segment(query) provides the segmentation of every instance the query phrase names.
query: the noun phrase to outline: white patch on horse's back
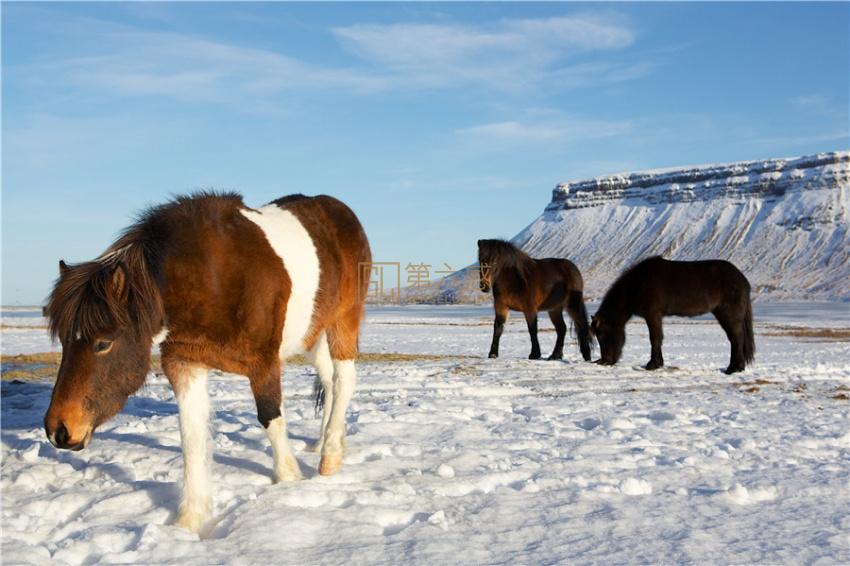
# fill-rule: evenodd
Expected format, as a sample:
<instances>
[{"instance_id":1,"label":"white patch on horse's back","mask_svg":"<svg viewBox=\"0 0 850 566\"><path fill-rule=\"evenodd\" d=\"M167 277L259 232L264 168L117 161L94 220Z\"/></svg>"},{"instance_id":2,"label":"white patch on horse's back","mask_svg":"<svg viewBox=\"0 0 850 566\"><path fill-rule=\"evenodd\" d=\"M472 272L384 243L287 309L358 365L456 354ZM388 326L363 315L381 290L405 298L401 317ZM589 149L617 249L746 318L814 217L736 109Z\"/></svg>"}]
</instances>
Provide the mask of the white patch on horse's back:
<instances>
[{"instance_id":1,"label":"white patch on horse's back","mask_svg":"<svg viewBox=\"0 0 850 566\"><path fill-rule=\"evenodd\" d=\"M305 351L304 340L312 322L315 300L319 286L320 266L315 244L303 225L293 213L271 203L257 210L241 210L242 214L261 228L273 250L281 259L291 281L291 293L287 303L280 354L283 359Z\"/></svg>"}]
</instances>

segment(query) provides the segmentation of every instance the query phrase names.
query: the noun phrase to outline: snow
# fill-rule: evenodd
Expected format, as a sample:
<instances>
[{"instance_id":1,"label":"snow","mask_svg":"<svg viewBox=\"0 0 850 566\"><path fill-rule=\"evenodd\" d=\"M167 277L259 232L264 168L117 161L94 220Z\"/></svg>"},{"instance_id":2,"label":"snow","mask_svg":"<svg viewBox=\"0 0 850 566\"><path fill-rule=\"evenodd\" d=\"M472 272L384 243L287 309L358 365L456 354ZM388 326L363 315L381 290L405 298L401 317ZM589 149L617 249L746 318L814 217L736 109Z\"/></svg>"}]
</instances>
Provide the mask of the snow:
<instances>
[{"instance_id":1,"label":"snow","mask_svg":"<svg viewBox=\"0 0 850 566\"><path fill-rule=\"evenodd\" d=\"M850 208L850 152L836 152L804 157L620 174L558 185L543 214L511 240L534 257L569 257L582 270L589 295L599 297L623 269L652 254L683 260L715 258L730 260L746 274L758 295L779 299L850 299Z\"/></svg>"},{"instance_id":2,"label":"snow","mask_svg":"<svg viewBox=\"0 0 850 566\"><path fill-rule=\"evenodd\" d=\"M777 300L850 300L850 152L843 151L804 157L623 173L557 185L542 214L510 240L534 258L559 257L571 259L583 273L586 297L601 298L617 276L630 266L654 254L677 260L724 259L736 264L748 278L756 296ZM407 293L415 300L445 300L470 302L481 294L463 290L464 276L450 276L428 296L411 292Z\"/></svg>"},{"instance_id":3,"label":"snow","mask_svg":"<svg viewBox=\"0 0 850 566\"><path fill-rule=\"evenodd\" d=\"M342 472L332 477L317 476L318 455L305 450L319 432L311 396L313 372L305 366L287 366L283 378L290 434L305 480L273 485L271 449L258 420L246 378L215 372L211 375L214 509L216 523L204 539L174 526L182 468L176 404L165 378L153 374L117 417L100 427L86 451L57 451L45 440L41 422L52 391L50 382L2 382L2 551L4 563L143 563L148 564L267 563L592 563L847 563L850 559L850 404L835 397L850 385L850 344L846 341L790 336L787 328L849 328L847 303L756 303L757 364L740 375L724 376L729 347L719 326L708 318L665 320L665 369L652 373L639 368L649 357L647 330L641 320L629 323L623 360L611 369L583 362L573 344L562 362L528 361L529 341L521 315L510 319L502 340L502 358L487 360L493 313L485 307L370 307L360 342L365 352L430 354L421 360L358 363L359 383L348 416L347 454ZM44 330L3 329L3 355L50 349ZM555 340L547 321L541 320L541 348L551 348Z\"/></svg>"}]
</instances>

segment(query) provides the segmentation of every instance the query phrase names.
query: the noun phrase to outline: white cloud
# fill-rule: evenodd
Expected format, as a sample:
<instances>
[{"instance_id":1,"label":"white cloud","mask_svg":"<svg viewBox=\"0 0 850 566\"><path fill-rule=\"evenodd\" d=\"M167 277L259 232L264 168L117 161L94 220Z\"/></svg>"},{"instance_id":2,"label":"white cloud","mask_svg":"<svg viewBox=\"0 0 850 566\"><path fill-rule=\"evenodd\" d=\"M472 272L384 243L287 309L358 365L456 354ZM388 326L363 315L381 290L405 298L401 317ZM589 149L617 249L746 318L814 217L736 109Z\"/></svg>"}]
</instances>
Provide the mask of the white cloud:
<instances>
[{"instance_id":1,"label":"white cloud","mask_svg":"<svg viewBox=\"0 0 850 566\"><path fill-rule=\"evenodd\" d=\"M538 144L565 144L579 142L583 140L600 139L627 134L632 128L632 123L628 121L617 121L595 120L566 116L559 113L548 113L552 115L544 119L536 119L524 121L505 121L488 123L455 130L455 134L465 141L483 148L497 149Z\"/></svg>"},{"instance_id":2,"label":"white cloud","mask_svg":"<svg viewBox=\"0 0 850 566\"><path fill-rule=\"evenodd\" d=\"M80 18L73 27L60 26L52 32L78 36L86 29L96 29L101 48L97 56L54 58L51 62L21 69L17 76L34 77L52 84L67 83L92 95L157 96L188 102L225 102L242 106L245 111L272 111L281 95L293 91L332 90L359 95L398 90L464 88L478 85L498 91L575 88L634 79L652 71L653 62L575 61L576 54L622 49L635 43L635 31L617 15L586 14L542 19L508 19L479 24L440 24L400 23L381 25L357 24L329 30L344 51L355 57L350 63L333 66L313 63L267 48L250 47L176 33L143 31L110 22Z\"/></svg>"},{"instance_id":3,"label":"white cloud","mask_svg":"<svg viewBox=\"0 0 850 566\"><path fill-rule=\"evenodd\" d=\"M516 19L481 25L399 23L382 25L361 24L335 28L333 32L346 50L358 57L391 73L397 80L420 86L440 87L458 84L483 83L492 87L511 89L526 87L547 79L554 79L576 73L598 71L605 75L609 68L573 70L563 63L575 54L591 51L620 49L633 45L636 33L618 17L587 14L543 19Z\"/></svg>"},{"instance_id":4,"label":"white cloud","mask_svg":"<svg viewBox=\"0 0 850 566\"><path fill-rule=\"evenodd\" d=\"M815 94L809 95L802 95L790 98L789 100L792 104L803 107L822 107L827 105L830 103L830 99L826 96Z\"/></svg>"},{"instance_id":5,"label":"white cloud","mask_svg":"<svg viewBox=\"0 0 850 566\"><path fill-rule=\"evenodd\" d=\"M214 41L166 33L133 32L111 34L114 45L113 54L94 58L69 59L61 63L67 78L78 85L130 95L164 95L186 100L249 100L294 89L344 88L358 92L369 92L383 88L382 79L344 69L322 68L309 65L298 60L272 51L236 46Z\"/></svg>"}]
</instances>

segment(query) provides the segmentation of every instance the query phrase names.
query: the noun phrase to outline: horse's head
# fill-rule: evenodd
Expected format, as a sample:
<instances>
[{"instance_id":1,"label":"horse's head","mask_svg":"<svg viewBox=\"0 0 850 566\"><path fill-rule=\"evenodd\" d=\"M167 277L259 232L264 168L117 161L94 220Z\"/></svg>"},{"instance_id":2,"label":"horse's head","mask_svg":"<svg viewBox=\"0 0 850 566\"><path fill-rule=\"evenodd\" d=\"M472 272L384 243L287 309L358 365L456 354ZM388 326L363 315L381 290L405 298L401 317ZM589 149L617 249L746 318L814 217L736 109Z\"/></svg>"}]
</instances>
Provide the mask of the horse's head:
<instances>
[{"instance_id":1,"label":"horse's head","mask_svg":"<svg viewBox=\"0 0 850 566\"><path fill-rule=\"evenodd\" d=\"M62 358L50 404L44 419L46 433L51 443L58 448L80 450L88 445L95 428L119 412L129 396L142 386L149 367L152 334L149 325L138 325L140 303L128 279L126 268L120 263L106 266L94 261L71 267L60 261L60 275L45 311L50 320L51 333L62 342Z\"/></svg>"},{"instance_id":2,"label":"horse's head","mask_svg":"<svg viewBox=\"0 0 850 566\"><path fill-rule=\"evenodd\" d=\"M487 244L488 240L478 240L479 285L481 292L489 292L492 286L492 271L493 271L491 263L492 259Z\"/></svg>"},{"instance_id":3,"label":"horse's head","mask_svg":"<svg viewBox=\"0 0 850 566\"><path fill-rule=\"evenodd\" d=\"M613 324L605 317L598 313L591 317L590 332L599 341L601 357L597 362L603 365L613 365L618 362L622 354L623 347L625 343L625 330L624 325L617 325Z\"/></svg>"}]
</instances>

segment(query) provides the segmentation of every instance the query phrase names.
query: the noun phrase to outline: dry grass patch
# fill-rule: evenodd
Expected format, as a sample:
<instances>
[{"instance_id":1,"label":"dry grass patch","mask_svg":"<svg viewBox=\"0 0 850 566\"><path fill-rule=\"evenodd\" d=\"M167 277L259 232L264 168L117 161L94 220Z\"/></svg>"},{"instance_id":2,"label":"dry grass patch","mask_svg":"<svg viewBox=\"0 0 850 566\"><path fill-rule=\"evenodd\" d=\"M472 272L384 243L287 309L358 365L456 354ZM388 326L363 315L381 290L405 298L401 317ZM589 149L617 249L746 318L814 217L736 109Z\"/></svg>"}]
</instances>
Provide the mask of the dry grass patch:
<instances>
[{"instance_id":1,"label":"dry grass patch","mask_svg":"<svg viewBox=\"0 0 850 566\"><path fill-rule=\"evenodd\" d=\"M761 388L760 386L778 384L778 382L764 379L760 378L755 379L755 380L747 382L741 382L734 385L734 386L739 388L740 391L748 393L754 393L759 392Z\"/></svg>"},{"instance_id":2,"label":"dry grass patch","mask_svg":"<svg viewBox=\"0 0 850 566\"><path fill-rule=\"evenodd\" d=\"M384 353L360 353L357 358L357 361L368 362L406 362L429 361L435 361L459 359L479 359L475 356L460 355L424 354L385 353Z\"/></svg>"},{"instance_id":3,"label":"dry grass patch","mask_svg":"<svg viewBox=\"0 0 850 566\"><path fill-rule=\"evenodd\" d=\"M758 333L764 336L787 337L814 338L832 341L845 341L850 340L850 329L846 328L819 328L786 326L772 326Z\"/></svg>"},{"instance_id":4,"label":"dry grass patch","mask_svg":"<svg viewBox=\"0 0 850 566\"><path fill-rule=\"evenodd\" d=\"M408 322L400 321L377 321L366 323L369 325L408 326L441 326L464 327L475 327L492 326L494 322L487 322L483 321L477 322L453 322L419 321L412 321Z\"/></svg>"},{"instance_id":5,"label":"dry grass patch","mask_svg":"<svg viewBox=\"0 0 850 566\"><path fill-rule=\"evenodd\" d=\"M780 382L768 380L760 378L755 379L755 380L747 382L741 382L735 385L738 387L741 387L759 385L765 385L776 384Z\"/></svg>"},{"instance_id":6,"label":"dry grass patch","mask_svg":"<svg viewBox=\"0 0 850 566\"><path fill-rule=\"evenodd\" d=\"M58 370L61 357L61 353L51 352L46 353L26 354L8 356L3 356L0 362L0 372L3 380L35 380L55 377Z\"/></svg>"},{"instance_id":7,"label":"dry grass patch","mask_svg":"<svg viewBox=\"0 0 850 566\"><path fill-rule=\"evenodd\" d=\"M47 352L43 353L3 356L0 365L3 380L16 380L54 379L58 371L62 354L58 352ZM394 362L398 363L411 362L469 359L478 359L474 356L430 354L380 353L367 353L358 354L357 361L362 362ZM302 356L295 356L286 362L287 365L307 365L306 357ZM156 355L151 357L151 371L161 372L160 356Z\"/></svg>"},{"instance_id":8,"label":"dry grass patch","mask_svg":"<svg viewBox=\"0 0 850 566\"><path fill-rule=\"evenodd\" d=\"M358 362L407 362L430 361L436 361L454 359L464 359L475 358L474 356L454 355L428 354L412 354L388 352L378 353L360 352L355 360ZM308 365L306 358L302 355L296 355L286 360L285 365Z\"/></svg>"}]
</instances>

